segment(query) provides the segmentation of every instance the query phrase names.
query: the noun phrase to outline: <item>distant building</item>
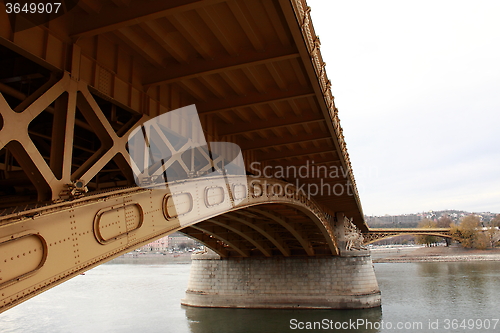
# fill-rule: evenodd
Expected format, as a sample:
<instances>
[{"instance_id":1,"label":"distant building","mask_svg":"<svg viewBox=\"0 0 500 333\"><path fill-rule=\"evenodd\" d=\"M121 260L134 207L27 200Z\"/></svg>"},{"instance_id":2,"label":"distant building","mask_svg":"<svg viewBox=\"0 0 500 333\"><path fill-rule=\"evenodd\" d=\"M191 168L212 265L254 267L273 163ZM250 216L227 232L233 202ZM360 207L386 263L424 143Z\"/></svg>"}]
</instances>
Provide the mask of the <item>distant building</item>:
<instances>
[{"instance_id":1,"label":"distant building","mask_svg":"<svg viewBox=\"0 0 500 333\"><path fill-rule=\"evenodd\" d=\"M195 248L200 246L200 243L180 233L174 233L170 235L163 237L145 245L140 248L140 250L148 252L165 252L171 250L176 250L184 248Z\"/></svg>"},{"instance_id":2,"label":"distant building","mask_svg":"<svg viewBox=\"0 0 500 333\"><path fill-rule=\"evenodd\" d=\"M167 237L169 237L169 248L173 249L192 248L199 247L201 244L193 239L188 237L183 234L177 233L175 233Z\"/></svg>"}]
</instances>

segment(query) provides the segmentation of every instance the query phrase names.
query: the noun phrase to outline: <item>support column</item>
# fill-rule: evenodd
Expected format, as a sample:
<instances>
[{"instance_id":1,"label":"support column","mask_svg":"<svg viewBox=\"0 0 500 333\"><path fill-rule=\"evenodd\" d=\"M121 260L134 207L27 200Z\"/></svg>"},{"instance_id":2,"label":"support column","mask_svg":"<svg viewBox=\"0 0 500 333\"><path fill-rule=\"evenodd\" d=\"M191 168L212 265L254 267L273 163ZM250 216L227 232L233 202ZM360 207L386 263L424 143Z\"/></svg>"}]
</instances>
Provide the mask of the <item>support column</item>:
<instances>
[{"instance_id":1,"label":"support column","mask_svg":"<svg viewBox=\"0 0 500 333\"><path fill-rule=\"evenodd\" d=\"M216 255L210 254L193 255L190 278L183 305L198 307L256 308L269 308L342 309L354 309L378 307L381 303L380 291L376 279L369 251L354 251L341 257L290 257L250 258L229 258L221 259Z\"/></svg>"},{"instance_id":2,"label":"support column","mask_svg":"<svg viewBox=\"0 0 500 333\"><path fill-rule=\"evenodd\" d=\"M336 212L335 217L334 231L337 241L338 247L341 252L345 251L346 247L345 231L344 220L345 216L343 212Z\"/></svg>"}]
</instances>

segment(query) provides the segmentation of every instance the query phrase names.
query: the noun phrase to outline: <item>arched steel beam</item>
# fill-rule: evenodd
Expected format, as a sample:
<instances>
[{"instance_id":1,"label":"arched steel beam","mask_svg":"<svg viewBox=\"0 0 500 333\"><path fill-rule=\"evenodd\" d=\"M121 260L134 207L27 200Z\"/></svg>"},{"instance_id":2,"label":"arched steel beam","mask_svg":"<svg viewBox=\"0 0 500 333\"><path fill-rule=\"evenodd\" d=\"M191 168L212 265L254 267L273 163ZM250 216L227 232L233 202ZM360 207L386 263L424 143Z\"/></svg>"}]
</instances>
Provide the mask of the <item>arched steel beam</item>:
<instances>
[{"instance_id":1,"label":"arched steel beam","mask_svg":"<svg viewBox=\"0 0 500 333\"><path fill-rule=\"evenodd\" d=\"M300 206L294 207L296 206L289 206L301 212L310 219L310 220L314 222L318 229L322 234L330 250L333 255L338 255L339 253L337 242L332 230L327 229L323 223L318 217L314 211L314 209L310 210ZM327 214L323 214L323 218L328 220ZM286 204L284 207L287 208Z\"/></svg>"},{"instance_id":2,"label":"arched steel beam","mask_svg":"<svg viewBox=\"0 0 500 333\"><path fill-rule=\"evenodd\" d=\"M2 271L10 273L9 286L1 290L4 298L0 298L0 310L7 309L26 299L104 262L150 242L155 239L176 231L184 231L215 250L223 257L260 255L255 246L239 235L225 228L204 221L218 216L243 214L243 211L255 215L253 224L259 225L258 218L264 219L269 228L261 228L273 237L269 230L275 225L287 235L279 233L293 254L294 248L304 255L326 254L314 242L323 243L334 240L331 216L327 214L314 202L299 192L274 193L270 191L275 184L284 187L287 183L271 179L261 179L261 186L254 186L251 180L241 176L223 175L170 182L167 189L164 184L154 184L145 188L134 187L90 194L46 206L22 207L7 211L0 216L0 244L3 248L0 252L24 260L22 245L28 240L44 250L42 260L11 263L0 263ZM280 216L280 214L300 217L300 223ZM322 229L331 237L318 239ZM233 185L233 193L227 189L228 183ZM276 211L264 210L263 205ZM315 234L310 238L304 237L309 233ZM289 253L283 245L280 250ZM31 288L31 293L22 292ZM67 228L68 222L73 227Z\"/></svg>"},{"instance_id":3,"label":"arched steel beam","mask_svg":"<svg viewBox=\"0 0 500 333\"><path fill-rule=\"evenodd\" d=\"M272 255L271 249L267 245L260 241L253 239L249 234L254 231L251 228L235 224L230 222L231 221L223 222L219 221L214 218L206 220L206 222L210 222L217 225L225 228L233 232L246 240L256 247L263 255L267 257L271 257Z\"/></svg>"},{"instance_id":4,"label":"arched steel beam","mask_svg":"<svg viewBox=\"0 0 500 333\"><path fill-rule=\"evenodd\" d=\"M440 237L442 238L457 239L452 236L448 234L437 233L419 232L412 233L408 232L404 232L400 233L392 233L382 234L372 233L364 234L365 239L364 244L366 245L385 239L406 235L420 235ZM375 237L367 237L365 236L370 236L368 235L372 235Z\"/></svg>"},{"instance_id":5,"label":"arched steel beam","mask_svg":"<svg viewBox=\"0 0 500 333\"><path fill-rule=\"evenodd\" d=\"M283 255L283 256L287 257L291 255L291 251L286 244L282 239L280 239L279 235L272 235L270 230L266 230L266 227L261 227L256 223L251 221L249 218L247 219L235 216L232 214L224 214L227 218L241 223L253 229L261 234L269 240ZM236 211L233 213L238 213L241 211Z\"/></svg>"},{"instance_id":6,"label":"arched steel beam","mask_svg":"<svg viewBox=\"0 0 500 333\"><path fill-rule=\"evenodd\" d=\"M202 231L218 239L229 246L230 247L235 251L239 253L242 257L249 257L250 253L248 249L241 248L241 244L237 244L235 240L230 240L229 237L224 237L220 234L223 234L224 232L223 228L221 227L218 228L209 226L204 226L202 227L198 225L192 225L191 227L198 230ZM227 229L224 233L228 234Z\"/></svg>"},{"instance_id":7,"label":"arched steel beam","mask_svg":"<svg viewBox=\"0 0 500 333\"><path fill-rule=\"evenodd\" d=\"M195 228L191 227L187 227L179 231L185 234L190 237L194 238L198 241L211 249L215 252L221 257L228 257L228 253L227 249L222 246L212 235L212 237L207 233Z\"/></svg>"},{"instance_id":8,"label":"arched steel beam","mask_svg":"<svg viewBox=\"0 0 500 333\"><path fill-rule=\"evenodd\" d=\"M271 219L276 222L282 226L294 236L299 242L308 256L314 256L314 250L309 240L293 227L291 223L285 219L278 216L273 213L269 212L256 208L248 208L252 211Z\"/></svg>"}]
</instances>

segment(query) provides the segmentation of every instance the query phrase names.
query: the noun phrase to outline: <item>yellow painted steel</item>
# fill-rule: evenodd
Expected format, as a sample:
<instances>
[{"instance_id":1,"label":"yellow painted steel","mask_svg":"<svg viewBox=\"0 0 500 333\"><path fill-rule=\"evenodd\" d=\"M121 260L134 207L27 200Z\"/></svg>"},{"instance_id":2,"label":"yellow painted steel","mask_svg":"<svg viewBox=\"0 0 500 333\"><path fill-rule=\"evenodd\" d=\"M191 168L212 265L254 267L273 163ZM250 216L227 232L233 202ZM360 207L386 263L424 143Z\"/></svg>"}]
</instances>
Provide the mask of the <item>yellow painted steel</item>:
<instances>
[{"instance_id":1,"label":"yellow painted steel","mask_svg":"<svg viewBox=\"0 0 500 333\"><path fill-rule=\"evenodd\" d=\"M177 190L182 192L170 192L176 188L174 183L168 189L144 188L132 188L113 191L87 196L67 202L22 211L5 216L0 219L0 234L4 236L0 243L0 278L0 310L5 310L41 292L93 267L170 233L216 217L228 213L269 204L282 204L302 210L309 215L310 228L324 235L323 242L329 246L331 256L339 253L335 240L332 217L323 213L318 205L304 194L291 192L287 195L281 195L258 193L252 190L251 180L246 186L245 197L234 201L230 192L217 184L224 184L226 177L220 176L183 181L178 184ZM189 210L184 210L176 217L169 212L169 218L165 218L165 211L169 211L168 201L165 197L179 196L180 193L188 193L197 204ZM304 236L291 224L286 227L301 240ZM277 180L261 179L269 184L283 186L287 184ZM212 191L216 187L222 191L214 202ZM308 255L315 255L314 249L305 244ZM247 253L236 248L234 249L241 254ZM285 219L281 223L286 224Z\"/></svg>"}]
</instances>

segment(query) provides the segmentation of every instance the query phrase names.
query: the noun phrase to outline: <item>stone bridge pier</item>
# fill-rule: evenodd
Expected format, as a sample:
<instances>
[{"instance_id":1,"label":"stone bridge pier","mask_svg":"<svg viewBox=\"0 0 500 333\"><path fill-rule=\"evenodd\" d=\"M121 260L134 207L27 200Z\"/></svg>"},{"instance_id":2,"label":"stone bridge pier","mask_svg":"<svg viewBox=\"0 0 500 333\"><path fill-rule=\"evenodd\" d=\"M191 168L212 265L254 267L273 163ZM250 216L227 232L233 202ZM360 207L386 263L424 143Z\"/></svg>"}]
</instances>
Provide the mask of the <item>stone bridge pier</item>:
<instances>
[{"instance_id":1,"label":"stone bridge pier","mask_svg":"<svg viewBox=\"0 0 500 333\"><path fill-rule=\"evenodd\" d=\"M318 257L222 258L215 254L194 254L192 260L191 273L185 297L182 301L183 305L199 307L243 308L322 309L351 309L370 308L380 306L381 298L369 250L343 252L341 256Z\"/></svg>"},{"instance_id":2,"label":"stone bridge pier","mask_svg":"<svg viewBox=\"0 0 500 333\"><path fill-rule=\"evenodd\" d=\"M181 301L183 305L201 307L247 308L316 309L356 309L377 307L381 305L381 296L369 251L361 247L363 240L361 234L342 213L337 213L333 229L339 250L338 255L324 256L288 256L232 258L228 257L222 258L215 253L193 254L191 272L185 298Z\"/></svg>"}]
</instances>

